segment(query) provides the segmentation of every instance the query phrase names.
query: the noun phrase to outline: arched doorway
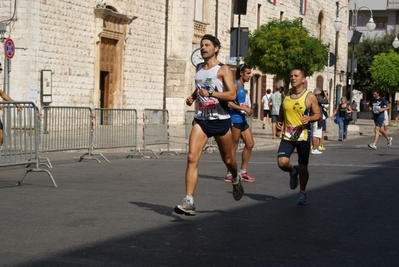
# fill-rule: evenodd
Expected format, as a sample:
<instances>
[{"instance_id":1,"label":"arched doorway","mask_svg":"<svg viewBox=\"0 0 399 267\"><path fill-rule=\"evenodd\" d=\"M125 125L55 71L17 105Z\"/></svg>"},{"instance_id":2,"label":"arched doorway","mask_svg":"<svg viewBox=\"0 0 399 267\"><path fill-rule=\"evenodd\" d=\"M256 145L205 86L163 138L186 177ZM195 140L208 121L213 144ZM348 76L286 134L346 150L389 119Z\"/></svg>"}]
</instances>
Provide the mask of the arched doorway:
<instances>
[{"instance_id":1,"label":"arched doorway","mask_svg":"<svg viewBox=\"0 0 399 267\"><path fill-rule=\"evenodd\" d=\"M316 88L318 88L322 90L323 90L324 86L323 88L324 84L324 78L320 75L318 75L316 79ZM313 87L312 90L314 89Z\"/></svg>"}]
</instances>

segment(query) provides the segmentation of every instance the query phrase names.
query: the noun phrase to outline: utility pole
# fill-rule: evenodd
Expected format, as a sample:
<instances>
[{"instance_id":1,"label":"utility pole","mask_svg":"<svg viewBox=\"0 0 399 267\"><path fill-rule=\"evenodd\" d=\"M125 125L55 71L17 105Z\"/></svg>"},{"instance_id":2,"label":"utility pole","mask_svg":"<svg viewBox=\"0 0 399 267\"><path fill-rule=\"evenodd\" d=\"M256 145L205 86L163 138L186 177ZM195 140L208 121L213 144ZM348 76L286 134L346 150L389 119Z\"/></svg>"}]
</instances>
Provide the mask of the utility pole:
<instances>
[{"instance_id":1,"label":"utility pole","mask_svg":"<svg viewBox=\"0 0 399 267\"><path fill-rule=\"evenodd\" d=\"M240 49L241 35L240 37L241 31L240 25L241 23L241 14L238 14L238 25L237 40L237 44L236 59L236 63L237 69L240 64Z\"/></svg>"}]
</instances>

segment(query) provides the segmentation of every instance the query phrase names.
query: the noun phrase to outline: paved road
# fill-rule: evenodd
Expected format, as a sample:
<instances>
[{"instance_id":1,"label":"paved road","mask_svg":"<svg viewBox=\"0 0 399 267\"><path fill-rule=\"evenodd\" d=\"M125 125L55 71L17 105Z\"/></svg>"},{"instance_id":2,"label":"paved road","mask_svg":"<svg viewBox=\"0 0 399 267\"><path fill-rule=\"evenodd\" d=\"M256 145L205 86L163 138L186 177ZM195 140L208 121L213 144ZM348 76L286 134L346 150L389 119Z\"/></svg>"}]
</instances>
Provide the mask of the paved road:
<instances>
[{"instance_id":1,"label":"paved road","mask_svg":"<svg viewBox=\"0 0 399 267\"><path fill-rule=\"evenodd\" d=\"M277 149L279 144L279 139L272 139L271 129L266 126L266 129L262 129L262 121L258 120L253 120L252 128L256 149L261 150L270 150ZM372 136L374 133L374 124L372 119L358 119L355 124L350 124L348 128L348 139L355 139L366 136L370 136L367 142L372 142ZM186 151L186 146L185 125L171 125L169 130L170 134L170 148L173 150L182 151ZM327 122L327 131L325 135L328 140L338 140L338 125L328 119ZM395 133L398 131L398 127L391 126L389 129L389 133ZM156 149L165 149L166 145L156 147ZM142 148L142 142L141 140L137 142Z\"/></svg>"},{"instance_id":2,"label":"paved road","mask_svg":"<svg viewBox=\"0 0 399 267\"><path fill-rule=\"evenodd\" d=\"M59 187L55 189L45 173L29 173L20 187L15 184L23 175L25 170L20 166L0 169L0 267L97 266L272 266L396 266L399 261L399 239L397 207L399 200L398 160L399 154L399 134L393 133L394 143L391 148L386 148L386 141L380 140L378 150L370 150L367 146L372 136L351 137L348 142L326 141L327 150L321 155L311 155L308 206L296 206L297 191L289 190L288 175L280 171L276 165L276 152L272 149L254 151L249 167L250 174L258 179L256 183L244 183L245 195L239 202L233 201L231 184L223 182L224 168L217 153L203 154L200 166L200 178L196 193L197 217L177 216L172 209L184 196L184 185L185 155L161 155L159 159L126 158L127 152L122 150L105 153L111 163L91 161L76 162L83 153L48 153L54 168L50 170Z\"/></svg>"}]
</instances>

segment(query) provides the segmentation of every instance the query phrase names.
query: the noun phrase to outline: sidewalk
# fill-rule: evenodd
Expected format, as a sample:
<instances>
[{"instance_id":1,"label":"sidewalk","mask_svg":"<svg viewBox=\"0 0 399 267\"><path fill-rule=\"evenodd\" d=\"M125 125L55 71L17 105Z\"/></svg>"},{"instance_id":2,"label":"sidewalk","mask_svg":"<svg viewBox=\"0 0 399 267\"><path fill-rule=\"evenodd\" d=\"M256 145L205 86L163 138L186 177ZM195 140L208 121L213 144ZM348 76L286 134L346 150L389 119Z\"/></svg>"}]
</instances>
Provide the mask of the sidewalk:
<instances>
[{"instance_id":1,"label":"sidewalk","mask_svg":"<svg viewBox=\"0 0 399 267\"><path fill-rule=\"evenodd\" d=\"M266 129L262 129L262 121L258 119L253 119L252 128L255 144L255 150L273 150L277 149L280 142L280 139L272 139L272 133L266 124ZM370 137L374 135L374 122L370 119L357 119L356 123L348 125L348 139ZM185 125L170 125L169 133L170 137L170 149L180 153L186 151ZM327 121L327 132L325 133L326 147L328 143L337 141L338 137L338 125L329 119ZM156 152L166 148L166 146L150 146ZM388 133L393 133L397 131L397 127L390 126L388 129Z\"/></svg>"}]
</instances>

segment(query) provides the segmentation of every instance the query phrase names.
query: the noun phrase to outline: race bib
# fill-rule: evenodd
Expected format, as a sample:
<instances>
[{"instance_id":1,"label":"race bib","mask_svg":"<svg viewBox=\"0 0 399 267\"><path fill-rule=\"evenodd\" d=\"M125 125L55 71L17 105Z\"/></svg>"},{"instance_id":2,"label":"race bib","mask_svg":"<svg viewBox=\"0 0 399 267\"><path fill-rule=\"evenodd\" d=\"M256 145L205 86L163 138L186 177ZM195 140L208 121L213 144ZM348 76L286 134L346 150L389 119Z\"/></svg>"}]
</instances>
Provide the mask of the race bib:
<instances>
[{"instance_id":1,"label":"race bib","mask_svg":"<svg viewBox=\"0 0 399 267\"><path fill-rule=\"evenodd\" d=\"M208 101L200 102L199 103L199 110L204 111L208 111L214 109L216 109L216 101L214 100L206 100Z\"/></svg>"},{"instance_id":2,"label":"race bib","mask_svg":"<svg viewBox=\"0 0 399 267\"><path fill-rule=\"evenodd\" d=\"M301 126L286 126L286 128L285 135L290 139L296 139L303 138L303 127Z\"/></svg>"},{"instance_id":3,"label":"race bib","mask_svg":"<svg viewBox=\"0 0 399 267\"><path fill-rule=\"evenodd\" d=\"M241 102L240 107L247 107L246 103L242 103ZM241 110L242 115L243 114L245 114L247 113L243 110Z\"/></svg>"}]
</instances>

